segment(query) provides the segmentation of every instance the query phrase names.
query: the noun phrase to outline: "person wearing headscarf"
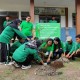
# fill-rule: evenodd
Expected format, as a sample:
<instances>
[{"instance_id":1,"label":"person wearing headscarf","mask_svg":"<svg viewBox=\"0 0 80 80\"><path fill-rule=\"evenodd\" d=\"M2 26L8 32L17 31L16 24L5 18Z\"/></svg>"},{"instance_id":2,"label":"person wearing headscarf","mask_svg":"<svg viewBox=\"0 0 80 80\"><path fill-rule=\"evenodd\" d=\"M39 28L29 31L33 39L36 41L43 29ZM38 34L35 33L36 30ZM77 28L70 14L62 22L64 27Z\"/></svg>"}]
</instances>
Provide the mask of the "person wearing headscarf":
<instances>
[{"instance_id":1,"label":"person wearing headscarf","mask_svg":"<svg viewBox=\"0 0 80 80\"><path fill-rule=\"evenodd\" d=\"M15 50L15 52L14 52L12 57L15 62L15 64L14 62L15 67L21 67L22 69L26 69L31 67L30 64L33 59L34 59L39 62L43 64L44 66L44 63L42 59L40 57L38 53L37 47L38 49L37 42L35 40L33 41L27 42L25 43Z\"/></svg>"},{"instance_id":2,"label":"person wearing headscarf","mask_svg":"<svg viewBox=\"0 0 80 80\"><path fill-rule=\"evenodd\" d=\"M15 34L19 36L24 39L28 39L27 38L21 31L19 31L18 27L20 24L20 20L18 19L13 20L10 24L7 25L7 26L0 35L0 48L1 52L0 50L1 59L0 57L1 61L0 59L1 62L6 62L7 58L7 50L10 50L7 48L10 48L6 45L9 44L10 44L11 39L13 38Z\"/></svg>"}]
</instances>

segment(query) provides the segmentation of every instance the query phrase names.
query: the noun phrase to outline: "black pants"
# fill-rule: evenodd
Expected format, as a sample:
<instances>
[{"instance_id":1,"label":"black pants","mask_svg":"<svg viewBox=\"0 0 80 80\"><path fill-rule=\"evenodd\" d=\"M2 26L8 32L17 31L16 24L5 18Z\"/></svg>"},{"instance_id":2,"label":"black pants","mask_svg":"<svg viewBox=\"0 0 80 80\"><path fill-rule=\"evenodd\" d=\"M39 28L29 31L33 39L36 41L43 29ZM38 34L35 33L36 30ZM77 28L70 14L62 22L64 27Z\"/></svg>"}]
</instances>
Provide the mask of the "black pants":
<instances>
[{"instance_id":1,"label":"black pants","mask_svg":"<svg viewBox=\"0 0 80 80\"><path fill-rule=\"evenodd\" d=\"M7 57L9 54L10 45L6 46L8 45L5 43L1 43L0 41L0 62L7 62Z\"/></svg>"},{"instance_id":2,"label":"black pants","mask_svg":"<svg viewBox=\"0 0 80 80\"><path fill-rule=\"evenodd\" d=\"M57 58L60 58L63 52L62 48L61 50L60 48L56 53L54 50L53 54L53 58L56 58L58 54L60 56Z\"/></svg>"},{"instance_id":3,"label":"black pants","mask_svg":"<svg viewBox=\"0 0 80 80\"><path fill-rule=\"evenodd\" d=\"M7 60L7 45L4 43L0 43L0 48L1 46L0 53L1 58L0 61L2 62L6 62Z\"/></svg>"},{"instance_id":4,"label":"black pants","mask_svg":"<svg viewBox=\"0 0 80 80\"><path fill-rule=\"evenodd\" d=\"M22 65L26 66L30 65L32 60L34 60L34 59L33 55L28 55L28 56L24 62L19 62L13 59L18 65L22 66Z\"/></svg>"}]
</instances>

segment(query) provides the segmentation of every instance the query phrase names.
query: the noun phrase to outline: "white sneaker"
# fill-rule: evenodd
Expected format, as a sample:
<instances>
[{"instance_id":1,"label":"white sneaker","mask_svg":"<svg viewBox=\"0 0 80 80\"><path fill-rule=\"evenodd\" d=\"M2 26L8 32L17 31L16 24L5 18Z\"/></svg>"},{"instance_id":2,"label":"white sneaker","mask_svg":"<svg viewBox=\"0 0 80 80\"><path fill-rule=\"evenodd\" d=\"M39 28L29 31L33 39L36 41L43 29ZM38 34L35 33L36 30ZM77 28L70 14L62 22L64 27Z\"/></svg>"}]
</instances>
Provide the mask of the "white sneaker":
<instances>
[{"instance_id":1,"label":"white sneaker","mask_svg":"<svg viewBox=\"0 0 80 80\"><path fill-rule=\"evenodd\" d=\"M5 64L5 62L0 62L0 65Z\"/></svg>"},{"instance_id":2,"label":"white sneaker","mask_svg":"<svg viewBox=\"0 0 80 80\"><path fill-rule=\"evenodd\" d=\"M27 66L22 65L21 69L27 69L31 68L31 65Z\"/></svg>"},{"instance_id":3,"label":"white sneaker","mask_svg":"<svg viewBox=\"0 0 80 80\"><path fill-rule=\"evenodd\" d=\"M8 64L4 64L7 65L14 65L14 62L9 62Z\"/></svg>"}]
</instances>

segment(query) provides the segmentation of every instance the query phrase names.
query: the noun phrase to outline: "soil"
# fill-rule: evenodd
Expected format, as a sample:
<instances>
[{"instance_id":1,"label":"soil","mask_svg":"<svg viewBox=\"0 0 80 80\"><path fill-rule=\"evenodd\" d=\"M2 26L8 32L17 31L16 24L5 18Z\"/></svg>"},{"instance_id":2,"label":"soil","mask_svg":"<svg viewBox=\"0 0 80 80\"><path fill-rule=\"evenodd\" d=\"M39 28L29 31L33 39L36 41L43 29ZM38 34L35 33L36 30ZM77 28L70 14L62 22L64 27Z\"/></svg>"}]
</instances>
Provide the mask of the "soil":
<instances>
[{"instance_id":1,"label":"soil","mask_svg":"<svg viewBox=\"0 0 80 80\"><path fill-rule=\"evenodd\" d=\"M32 65L32 67L31 68L26 70L22 70L21 68L16 68L12 66L8 65L0 65L0 80L80 80L80 59L75 60L77 61L71 61L68 63L64 63L64 67L61 68L56 70L54 68L50 68L50 66L46 66L48 67L46 68L41 65ZM47 74L41 75L36 73L41 73L42 70L43 74L46 70ZM50 73L45 69L50 69L50 72L52 72L52 74L48 75ZM40 70L41 68L41 72Z\"/></svg>"}]
</instances>

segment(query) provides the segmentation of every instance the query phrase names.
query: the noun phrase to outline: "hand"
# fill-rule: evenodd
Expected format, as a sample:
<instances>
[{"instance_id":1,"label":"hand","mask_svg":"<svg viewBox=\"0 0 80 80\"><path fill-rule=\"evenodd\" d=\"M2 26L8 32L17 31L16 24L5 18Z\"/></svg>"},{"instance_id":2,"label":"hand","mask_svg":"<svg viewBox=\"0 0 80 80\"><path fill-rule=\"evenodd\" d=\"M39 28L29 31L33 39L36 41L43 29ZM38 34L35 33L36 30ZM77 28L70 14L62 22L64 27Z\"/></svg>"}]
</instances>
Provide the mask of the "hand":
<instances>
[{"instance_id":1,"label":"hand","mask_svg":"<svg viewBox=\"0 0 80 80\"><path fill-rule=\"evenodd\" d=\"M71 58L73 56L71 55L68 57Z\"/></svg>"},{"instance_id":2,"label":"hand","mask_svg":"<svg viewBox=\"0 0 80 80\"><path fill-rule=\"evenodd\" d=\"M34 40L34 37L32 37L31 40Z\"/></svg>"},{"instance_id":3,"label":"hand","mask_svg":"<svg viewBox=\"0 0 80 80\"><path fill-rule=\"evenodd\" d=\"M58 52L58 49L56 49L56 52Z\"/></svg>"},{"instance_id":4,"label":"hand","mask_svg":"<svg viewBox=\"0 0 80 80\"><path fill-rule=\"evenodd\" d=\"M28 41L31 41L29 40L31 39L27 38Z\"/></svg>"},{"instance_id":5,"label":"hand","mask_svg":"<svg viewBox=\"0 0 80 80\"><path fill-rule=\"evenodd\" d=\"M69 54L68 55L67 53L66 58L69 58Z\"/></svg>"},{"instance_id":6,"label":"hand","mask_svg":"<svg viewBox=\"0 0 80 80\"><path fill-rule=\"evenodd\" d=\"M79 51L80 53L80 49L79 48L76 52L76 55Z\"/></svg>"},{"instance_id":7,"label":"hand","mask_svg":"<svg viewBox=\"0 0 80 80\"><path fill-rule=\"evenodd\" d=\"M48 58L47 61L47 63L50 62L50 58Z\"/></svg>"}]
</instances>

